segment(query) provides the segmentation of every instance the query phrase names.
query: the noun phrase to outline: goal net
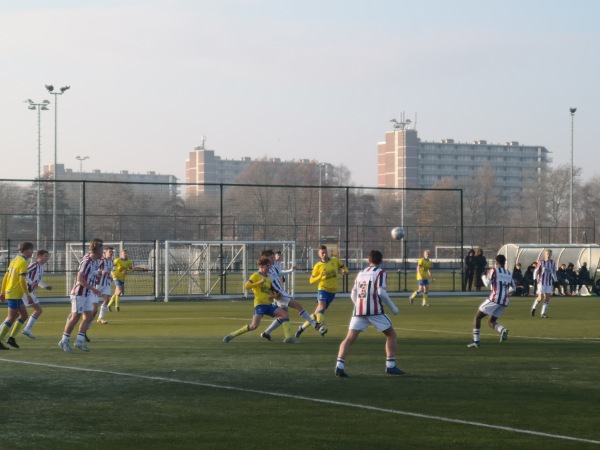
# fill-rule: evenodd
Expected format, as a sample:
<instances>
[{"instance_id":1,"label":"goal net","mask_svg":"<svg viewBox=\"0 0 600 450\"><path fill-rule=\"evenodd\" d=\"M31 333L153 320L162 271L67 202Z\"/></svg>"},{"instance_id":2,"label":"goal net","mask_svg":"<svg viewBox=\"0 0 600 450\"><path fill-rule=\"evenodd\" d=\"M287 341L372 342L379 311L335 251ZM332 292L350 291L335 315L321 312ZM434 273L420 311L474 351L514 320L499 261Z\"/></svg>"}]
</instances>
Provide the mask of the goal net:
<instances>
[{"instance_id":1,"label":"goal net","mask_svg":"<svg viewBox=\"0 0 600 450\"><path fill-rule=\"evenodd\" d=\"M177 298L206 297L231 293L245 297L249 294L244 288L245 282L251 273L257 270L256 261L264 249L270 249L282 251L282 268L289 268L296 259L296 251L295 242L291 241L166 241L160 244L159 266L165 270L160 272L160 285L164 287L164 301ZM287 288L291 294L294 290L294 272L286 278Z\"/></svg>"},{"instance_id":2,"label":"goal net","mask_svg":"<svg viewBox=\"0 0 600 450\"><path fill-rule=\"evenodd\" d=\"M117 241L113 242L104 242L104 249L110 246L114 248L114 259L119 258L120 254L123 249L127 250L128 259L132 260L134 266L142 267L146 270L135 271L127 275L125 293L129 299L142 299L155 298L156 288L154 275L157 261L154 260L155 248L155 242L134 242ZM89 243L75 242L68 242L66 245L66 291L68 295L75 282L78 269L84 254L88 252L89 247Z\"/></svg>"}]
</instances>

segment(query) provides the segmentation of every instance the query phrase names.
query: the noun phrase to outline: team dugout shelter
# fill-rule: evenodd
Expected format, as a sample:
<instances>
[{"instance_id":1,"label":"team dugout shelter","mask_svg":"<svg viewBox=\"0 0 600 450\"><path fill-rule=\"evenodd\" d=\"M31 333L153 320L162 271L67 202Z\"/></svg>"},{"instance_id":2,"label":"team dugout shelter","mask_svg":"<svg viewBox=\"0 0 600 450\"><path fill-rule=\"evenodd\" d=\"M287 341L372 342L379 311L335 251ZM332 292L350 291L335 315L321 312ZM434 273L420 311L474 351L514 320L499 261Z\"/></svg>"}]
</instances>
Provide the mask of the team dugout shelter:
<instances>
[{"instance_id":1,"label":"team dugout shelter","mask_svg":"<svg viewBox=\"0 0 600 450\"><path fill-rule=\"evenodd\" d=\"M505 255L507 261L505 267L511 271L517 262L521 263L521 267L523 271L534 262L544 259L544 253L546 249L552 250L552 259L556 262L557 268L562 264L566 264L573 263L577 271L585 261L590 273L590 277L594 279L600 263L600 245L594 244L518 244L510 243L502 246L497 253Z\"/></svg>"}]
</instances>

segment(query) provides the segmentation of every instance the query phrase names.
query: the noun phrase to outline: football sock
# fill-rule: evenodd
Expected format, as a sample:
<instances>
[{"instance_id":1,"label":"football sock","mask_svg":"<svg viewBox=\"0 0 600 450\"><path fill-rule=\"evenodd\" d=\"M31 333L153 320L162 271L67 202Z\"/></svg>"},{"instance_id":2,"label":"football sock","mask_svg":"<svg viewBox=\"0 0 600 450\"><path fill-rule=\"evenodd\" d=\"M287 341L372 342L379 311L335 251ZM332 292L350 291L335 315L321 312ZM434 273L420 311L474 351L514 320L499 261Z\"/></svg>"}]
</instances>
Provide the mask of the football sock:
<instances>
[{"instance_id":1,"label":"football sock","mask_svg":"<svg viewBox=\"0 0 600 450\"><path fill-rule=\"evenodd\" d=\"M12 328L10 336L11 337L15 338L24 326L24 320L20 318L16 320L16 322Z\"/></svg>"},{"instance_id":2,"label":"football sock","mask_svg":"<svg viewBox=\"0 0 600 450\"><path fill-rule=\"evenodd\" d=\"M104 319L106 313L108 309L107 305L102 304L100 308L99 319Z\"/></svg>"},{"instance_id":3,"label":"football sock","mask_svg":"<svg viewBox=\"0 0 600 450\"><path fill-rule=\"evenodd\" d=\"M427 304L427 301L428 295L429 294L425 293L423 295L422 303L423 305Z\"/></svg>"},{"instance_id":4,"label":"football sock","mask_svg":"<svg viewBox=\"0 0 600 450\"><path fill-rule=\"evenodd\" d=\"M337 361L336 368L343 369L345 368L345 359L343 358L337 358Z\"/></svg>"},{"instance_id":5,"label":"football sock","mask_svg":"<svg viewBox=\"0 0 600 450\"><path fill-rule=\"evenodd\" d=\"M396 358L394 357L390 358L387 358L386 361L386 368L394 368L396 365Z\"/></svg>"},{"instance_id":6,"label":"football sock","mask_svg":"<svg viewBox=\"0 0 600 450\"><path fill-rule=\"evenodd\" d=\"M318 310L320 311L316 311L316 322L324 322L324 310Z\"/></svg>"},{"instance_id":7,"label":"football sock","mask_svg":"<svg viewBox=\"0 0 600 450\"><path fill-rule=\"evenodd\" d=\"M0 340L2 340L5 338L9 331L12 326L12 323L10 322L5 321L0 328Z\"/></svg>"},{"instance_id":8,"label":"football sock","mask_svg":"<svg viewBox=\"0 0 600 450\"><path fill-rule=\"evenodd\" d=\"M85 334L86 333L80 332L77 334L76 341L79 342L84 342Z\"/></svg>"},{"instance_id":9,"label":"football sock","mask_svg":"<svg viewBox=\"0 0 600 450\"><path fill-rule=\"evenodd\" d=\"M496 323L494 326L494 329L501 334L504 331L505 327L501 325Z\"/></svg>"},{"instance_id":10,"label":"football sock","mask_svg":"<svg viewBox=\"0 0 600 450\"><path fill-rule=\"evenodd\" d=\"M532 310L535 310L537 306L537 302L538 304L537 298L536 298L533 303L532 308Z\"/></svg>"},{"instance_id":11,"label":"football sock","mask_svg":"<svg viewBox=\"0 0 600 450\"><path fill-rule=\"evenodd\" d=\"M473 341L478 343L480 340L480 329L473 329Z\"/></svg>"},{"instance_id":12,"label":"football sock","mask_svg":"<svg viewBox=\"0 0 600 450\"><path fill-rule=\"evenodd\" d=\"M418 291L415 291L411 294L410 299L413 299L417 297L418 293Z\"/></svg>"},{"instance_id":13,"label":"football sock","mask_svg":"<svg viewBox=\"0 0 600 450\"><path fill-rule=\"evenodd\" d=\"M306 322L310 324L311 326L315 326L317 324L305 310L303 310L299 312L299 315L306 320Z\"/></svg>"},{"instance_id":14,"label":"football sock","mask_svg":"<svg viewBox=\"0 0 600 450\"><path fill-rule=\"evenodd\" d=\"M307 328L311 325L311 322L307 321L301 327L303 330ZM311 314L310 317L313 321L316 321L316 318L315 314Z\"/></svg>"},{"instance_id":15,"label":"football sock","mask_svg":"<svg viewBox=\"0 0 600 450\"><path fill-rule=\"evenodd\" d=\"M32 314L29 319L27 324L25 328L26 331L30 331L31 329L35 324L38 318L35 314Z\"/></svg>"},{"instance_id":16,"label":"football sock","mask_svg":"<svg viewBox=\"0 0 600 450\"><path fill-rule=\"evenodd\" d=\"M549 303L548 302L544 302L542 306L541 315L546 314L547 309L549 305Z\"/></svg>"},{"instance_id":17,"label":"football sock","mask_svg":"<svg viewBox=\"0 0 600 450\"><path fill-rule=\"evenodd\" d=\"M115 301L115 304L116 308L119 308L119 303L120 297L119 295L115 295L114 297Z\"/></svg>"},{"instance_id":18,"label":"football sock","mask_svg":"<svg viewBox=\"0 0 600 450\"><path fill-rule=\"evenodd\" d=\"M290 322L289 324L289 319L285 318L287 319L281 319L285 338L288 338L292 336Z\"/></svg>"},{"instance_id":19,"label":"football sock","mask_svg":"<svg viewBox=\"0 0 600 450\"><path fill-rule=\"evenodd\" d=\"M234 337L235 337L248 332L250 331L249 326L250 325L247 325L243 327L230 334Z\"/></svg>"},{"instance_id":20,"label":"football sock","mask_svg":"<svg viewBox=\"0 0 600 450\"><path fill-rule=\"evenodd\" d=\"M63 336L61 342L67 342L67 344L70 340L70 335L71 337L70 333L63 333Z\"/></svg>"},{"instance_id":21,"label":"football sock","mask_svg":"<svg viewBox=\"0 0 600 450\"><path fill-rule=\"evenodd\" d=\"M282 325L281 319L278 318L274 320L273 321L270 325L264 332L265 334L269 335L276 329Z\"/></svg>"},{"instance_id":22,"label":"football sock","mask_svg":"<svg viewBox=\"0 0 600 450\"><path fill-rule=\"evenodd\" d=\"M110 300L107 306L108 307L112 306L112 305L115 301L115 297L117 296L113 295Z\"/></svg>"}]
</instances>

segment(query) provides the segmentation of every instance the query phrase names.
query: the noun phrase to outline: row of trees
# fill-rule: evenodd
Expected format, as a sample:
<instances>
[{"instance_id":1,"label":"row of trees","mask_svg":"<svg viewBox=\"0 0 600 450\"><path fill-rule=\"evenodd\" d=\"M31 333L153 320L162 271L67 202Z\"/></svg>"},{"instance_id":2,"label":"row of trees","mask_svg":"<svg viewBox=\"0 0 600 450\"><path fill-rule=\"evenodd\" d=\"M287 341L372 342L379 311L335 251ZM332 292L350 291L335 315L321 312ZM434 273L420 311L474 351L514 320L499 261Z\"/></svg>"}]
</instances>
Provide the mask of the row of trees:
<instances>
[{"instance_id":1,"label":"row of trees","mask_svg":"<svg viewBox=\"0 0 600 450\"><path fill-rule=\"evenodd\" d=\"M392 257L400 254L399 243L389 239L389 229L401 224L402 195L399 190L349 187L351 175L345 166L329 167L325 177L316 164L281 165L266 160L254 162L232 185L217 186L203 194L186 198L173 194L173 186L123 183L69 182L41 180L42 245L51 247L53 189L57 188L58 248L64 248L64 242L77 241L97 236L109 241L208 240L295 240L304 258L326 237L339 240L343 249L347 239L351 252L359 253L378 247ZM416 258L424 248L447 247L461 248L461 206L459 188L463 189L464 245L478 245L489 251L495 251L506 242L566 242L569 206L570 169L562 166L531 177L532 181L523 194L505 203L501 202L502 181L496 178L491 167L484 167L464 186L457 186L452 179L443 179L431 190L408 190L405 196L404 215L406 256ZM33 240L35 236L37 183L6 182L0 182L0 241ZM574 242L592 242L595 238L594 208L600 201L600 176L585 182L581 181L581 169L575 171Z\"/></svg>"}]
</instances>

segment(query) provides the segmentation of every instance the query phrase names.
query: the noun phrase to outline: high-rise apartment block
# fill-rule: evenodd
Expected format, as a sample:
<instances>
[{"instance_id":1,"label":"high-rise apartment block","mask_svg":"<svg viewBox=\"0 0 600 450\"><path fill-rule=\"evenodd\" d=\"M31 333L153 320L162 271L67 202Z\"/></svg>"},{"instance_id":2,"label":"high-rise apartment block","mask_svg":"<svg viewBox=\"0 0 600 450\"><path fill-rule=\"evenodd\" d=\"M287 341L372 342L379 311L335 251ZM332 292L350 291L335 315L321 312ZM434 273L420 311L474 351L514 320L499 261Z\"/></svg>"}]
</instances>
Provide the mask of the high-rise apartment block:
<instances>
[{"instance_id":1,"label":"high-rise apartment block","mask_svg":"<svg viewBox=\"0 0 600 450\"><path fill-rule=\"evenodd\" d=\"M498 182L506 196L503 200L509 200L510 195L521 194L524 187L552 162L547 149L542 146L529 146L513 142L502 144L491 144L484 140L479 140L469 143L456 142L452 139L446 139L439 142L421 141L415 129L388 131L384 142L378 142L378 187L413 188L430 188L444 178L452 178L458 187L464 187L480 168L490 166L494 171Z\"/></svg>"}]
</instances>

